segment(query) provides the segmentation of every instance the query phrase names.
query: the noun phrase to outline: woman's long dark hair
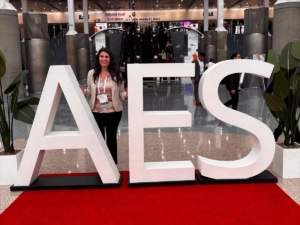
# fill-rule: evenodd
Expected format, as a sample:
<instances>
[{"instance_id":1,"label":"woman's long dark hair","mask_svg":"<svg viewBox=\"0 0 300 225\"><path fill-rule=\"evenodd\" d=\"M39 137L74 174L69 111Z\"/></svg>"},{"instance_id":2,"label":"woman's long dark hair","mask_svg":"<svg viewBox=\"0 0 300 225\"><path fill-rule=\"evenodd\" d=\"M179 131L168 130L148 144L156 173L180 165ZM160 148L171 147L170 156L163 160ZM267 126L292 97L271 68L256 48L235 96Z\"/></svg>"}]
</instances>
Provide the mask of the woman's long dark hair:
<instances>
[{"instance_id":1,"label":"woman's long dark hair","mask_svg":"<svg viewBox=\"0 0 300 225\"><path fill-rule=\"evenodd\" d=\"M114 81L118 84L121 84L123 80L121 76L120 75L120 71L118 66L116 62L115 61L113 53L108 49L107 48L103 48L99 50L96 57L96 61L94 65L94 75L93 73L94 83L99 76L101 72L101 66L99 61L99 57L102 52L104 52L108 54L110 58L110 63L108 67L108 71L113 81Z\"/></svg>"},{"instance_id":2,"label":"woman's long dark hair","mask_svg":"<svg viewBox=\"0 0 300 225\"><path fill-rule=\"evenodd\" d=\"M236 57L238 57L236 56L240 54L238 53L233 53L230 58L230 59L234 59Z\"/></svg>"}]
</instances>

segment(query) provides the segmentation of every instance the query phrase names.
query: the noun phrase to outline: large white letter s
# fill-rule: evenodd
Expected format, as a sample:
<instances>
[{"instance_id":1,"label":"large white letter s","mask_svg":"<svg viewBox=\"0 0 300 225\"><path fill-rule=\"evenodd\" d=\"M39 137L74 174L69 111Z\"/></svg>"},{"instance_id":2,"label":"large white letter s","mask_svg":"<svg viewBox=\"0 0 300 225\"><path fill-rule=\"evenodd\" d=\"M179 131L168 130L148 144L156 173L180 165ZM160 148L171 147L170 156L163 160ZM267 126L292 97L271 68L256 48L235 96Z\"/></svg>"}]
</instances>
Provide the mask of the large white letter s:
<instances>
[{"instance_id":1,"label":"large white letter s","mask_svg":"<svg viewBox=\"0 0 300 225\"><path fill-rule=\"evenodd\" d=\"M265 78L269 78L273 69L273 65L265 62L250 60L228 60L219 63L209 68L202 77L199 86L199 95L204 108L217 118L227 123L246 130L251 133L253 141L253 146L251 151L247 156L242 159L234 161L225 161L213 160L198 156L198 166L201 174L206 177L217 179L245 179L257 175L265 170L269 166L273 159L275 152L275 143L273 135L270 129L266 125L250 116L240 112L231 109L223 105L219 98L218 91L219 84L223 78L230 74L245 72L245 73L256 74L261 77Z\"/></svg>"}]
</instances>

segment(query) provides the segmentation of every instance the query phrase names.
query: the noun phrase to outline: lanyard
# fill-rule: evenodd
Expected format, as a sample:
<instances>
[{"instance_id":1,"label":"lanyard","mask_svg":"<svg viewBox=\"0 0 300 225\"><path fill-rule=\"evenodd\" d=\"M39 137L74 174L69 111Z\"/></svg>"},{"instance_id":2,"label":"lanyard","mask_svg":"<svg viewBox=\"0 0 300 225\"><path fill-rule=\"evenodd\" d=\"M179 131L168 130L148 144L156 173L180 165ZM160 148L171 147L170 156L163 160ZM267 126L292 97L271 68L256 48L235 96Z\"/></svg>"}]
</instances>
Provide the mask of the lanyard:
<instances>
[{"instance_id":1,"label":"lanyard","mask_svg":"<svg viewBox=\"0 0 300 225\"><path fill-rule=\"evenodd\" d=\"M101 78L99 75L98 84L98 92L100 96L100 86ZM105 93L107 79L107 75L106 78L104 81L103 90L104 88L104 95Z\"/></svg>"}]
</instances>

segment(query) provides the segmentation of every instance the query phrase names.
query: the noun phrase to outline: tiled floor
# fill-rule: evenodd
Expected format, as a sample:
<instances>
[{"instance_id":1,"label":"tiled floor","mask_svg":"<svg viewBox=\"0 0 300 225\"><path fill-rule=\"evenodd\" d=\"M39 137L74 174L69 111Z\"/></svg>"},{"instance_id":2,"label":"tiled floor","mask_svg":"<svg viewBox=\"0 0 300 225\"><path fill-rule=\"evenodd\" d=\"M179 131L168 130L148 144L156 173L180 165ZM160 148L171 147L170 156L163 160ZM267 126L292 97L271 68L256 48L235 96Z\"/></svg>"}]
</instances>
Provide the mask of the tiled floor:
<instances>
[{"instance_id":1,"label":"tiled floor","mask_svg":"<svg viewBox=\"0 0 300 225\"><path fill-rule=\"evenodd\" d=\"M166 82L158 86L151 82L144 84L144 110L188 110L192 115L192 127L188 128L165 128L145 129L145 161L160 161L191 160L197 169L197 163L196 159L198 155L213 159L224 160L234 160L242 158L248 154L252 146L252 140L250 135L245 131L220 121L208 113L203 107L193 105L193 88L189 80L183 80L182 84L172 81L171 85L167 85ZM95 167L86 149L77 149L73 150L57 150L49 151L45 154L40 173L63 173L86 172L96 171ZM238 110L256 118L266 124L273 130L276 126L276 122L272 117L262 98L262 89L254 89L248 90L244 90L240 92L240 99ZM123 116L119 127L118 136L119 170L128 170L128 122L127 103L124 102ZM55 119L53 130L77 130L76 123L64 98L62 97ZM300 205L300 179L279 179L278 185ZM0 186L0 214L17 198L20 193L18 192L11 193L8 186ZM30 126L17 122L15 126L15 136L18 141L16 144L18 148L24 148L30 131ZM220 86L219 92L221 101L225 102L230 97L224 86ZM270 168L269 170L276 175Z\"/></svg>"}]
</instances>

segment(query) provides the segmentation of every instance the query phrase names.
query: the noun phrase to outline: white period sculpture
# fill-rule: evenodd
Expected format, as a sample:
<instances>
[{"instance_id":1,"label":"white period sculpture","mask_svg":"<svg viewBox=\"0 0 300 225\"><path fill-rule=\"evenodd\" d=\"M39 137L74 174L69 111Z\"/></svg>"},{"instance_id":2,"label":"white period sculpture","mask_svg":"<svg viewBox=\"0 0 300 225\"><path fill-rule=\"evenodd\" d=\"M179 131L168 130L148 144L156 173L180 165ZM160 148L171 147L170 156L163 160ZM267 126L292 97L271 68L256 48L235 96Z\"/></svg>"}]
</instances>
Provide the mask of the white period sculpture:
<instances>
[{"instance_id":1,"label":"white period sculpture","mask_svg":"<svg viewBox=\"0 0 300 225\"><path fill-rule=\"evenodd\" d=\"M244 59L246 60L231 60L223 61L208 68L202 77L199 86L199 97L204 108L218 119L232 125L248 131L252 135L253 145L251 152L245 157L239 160L233 161L222 161L214 160L198 156L198 167L200 172L203 176L215 179L245 179L259 174L265 170L272 162L275 152L275 143L272 131L263 123L250 116L238 111L233 110L223 105L219 98L218 91L219 84L223 78L230 74L238 73L245 72L243 73L255 74L263 78L269 78L273 69L273 65L265 62L250 60Z\"/></svg>"},{"instance_id":2,"label":"white period sculpture","mask_svg":"<svg viewBox=\"0 0 300 225\"><path fill-rule=\"evenodd\" d=\"M191 127L191 114L187 111L143 111L143 77L190 77L194 76L194 64L192 63L179 64L128 64L128 88L130 91L130 98L128 102L129 150L129 159L130 183L140 183L168 181L184 181L195 180L195 169L191 161L180 161L158 162L144 162L144 128L180 127Z\"/></svg>"},{"instance_id":3,"label":"white period sculpture","mask_svg":"<svg viewBox=\"0 0 300 225\"><path fill-rule=\"evenodd\" d=\"M5 9L17 11L13 6L13 5L8 2L4 0L0 0L0 9Z\"/></svg>"},{"instance_id":4,"label":"white period sculpture","mask_svg":"<svg viewBox=\"0 0 300 225\"><path fill-rule=\"evenodd\" d=\"M103 183L108 184L118 183L120 176L119 172L114 162L90 109L86 100L79 87L78 82L70 66L51 66L49 70L45 84L37 110L33 125L29 136L24 154L14 186L28 186L37 178L42 161L46 150L87 148ZM64 94L74 118L78 127L79 131L51 131L60 99L62 90Z\"/></svg>"}]
</instances>

